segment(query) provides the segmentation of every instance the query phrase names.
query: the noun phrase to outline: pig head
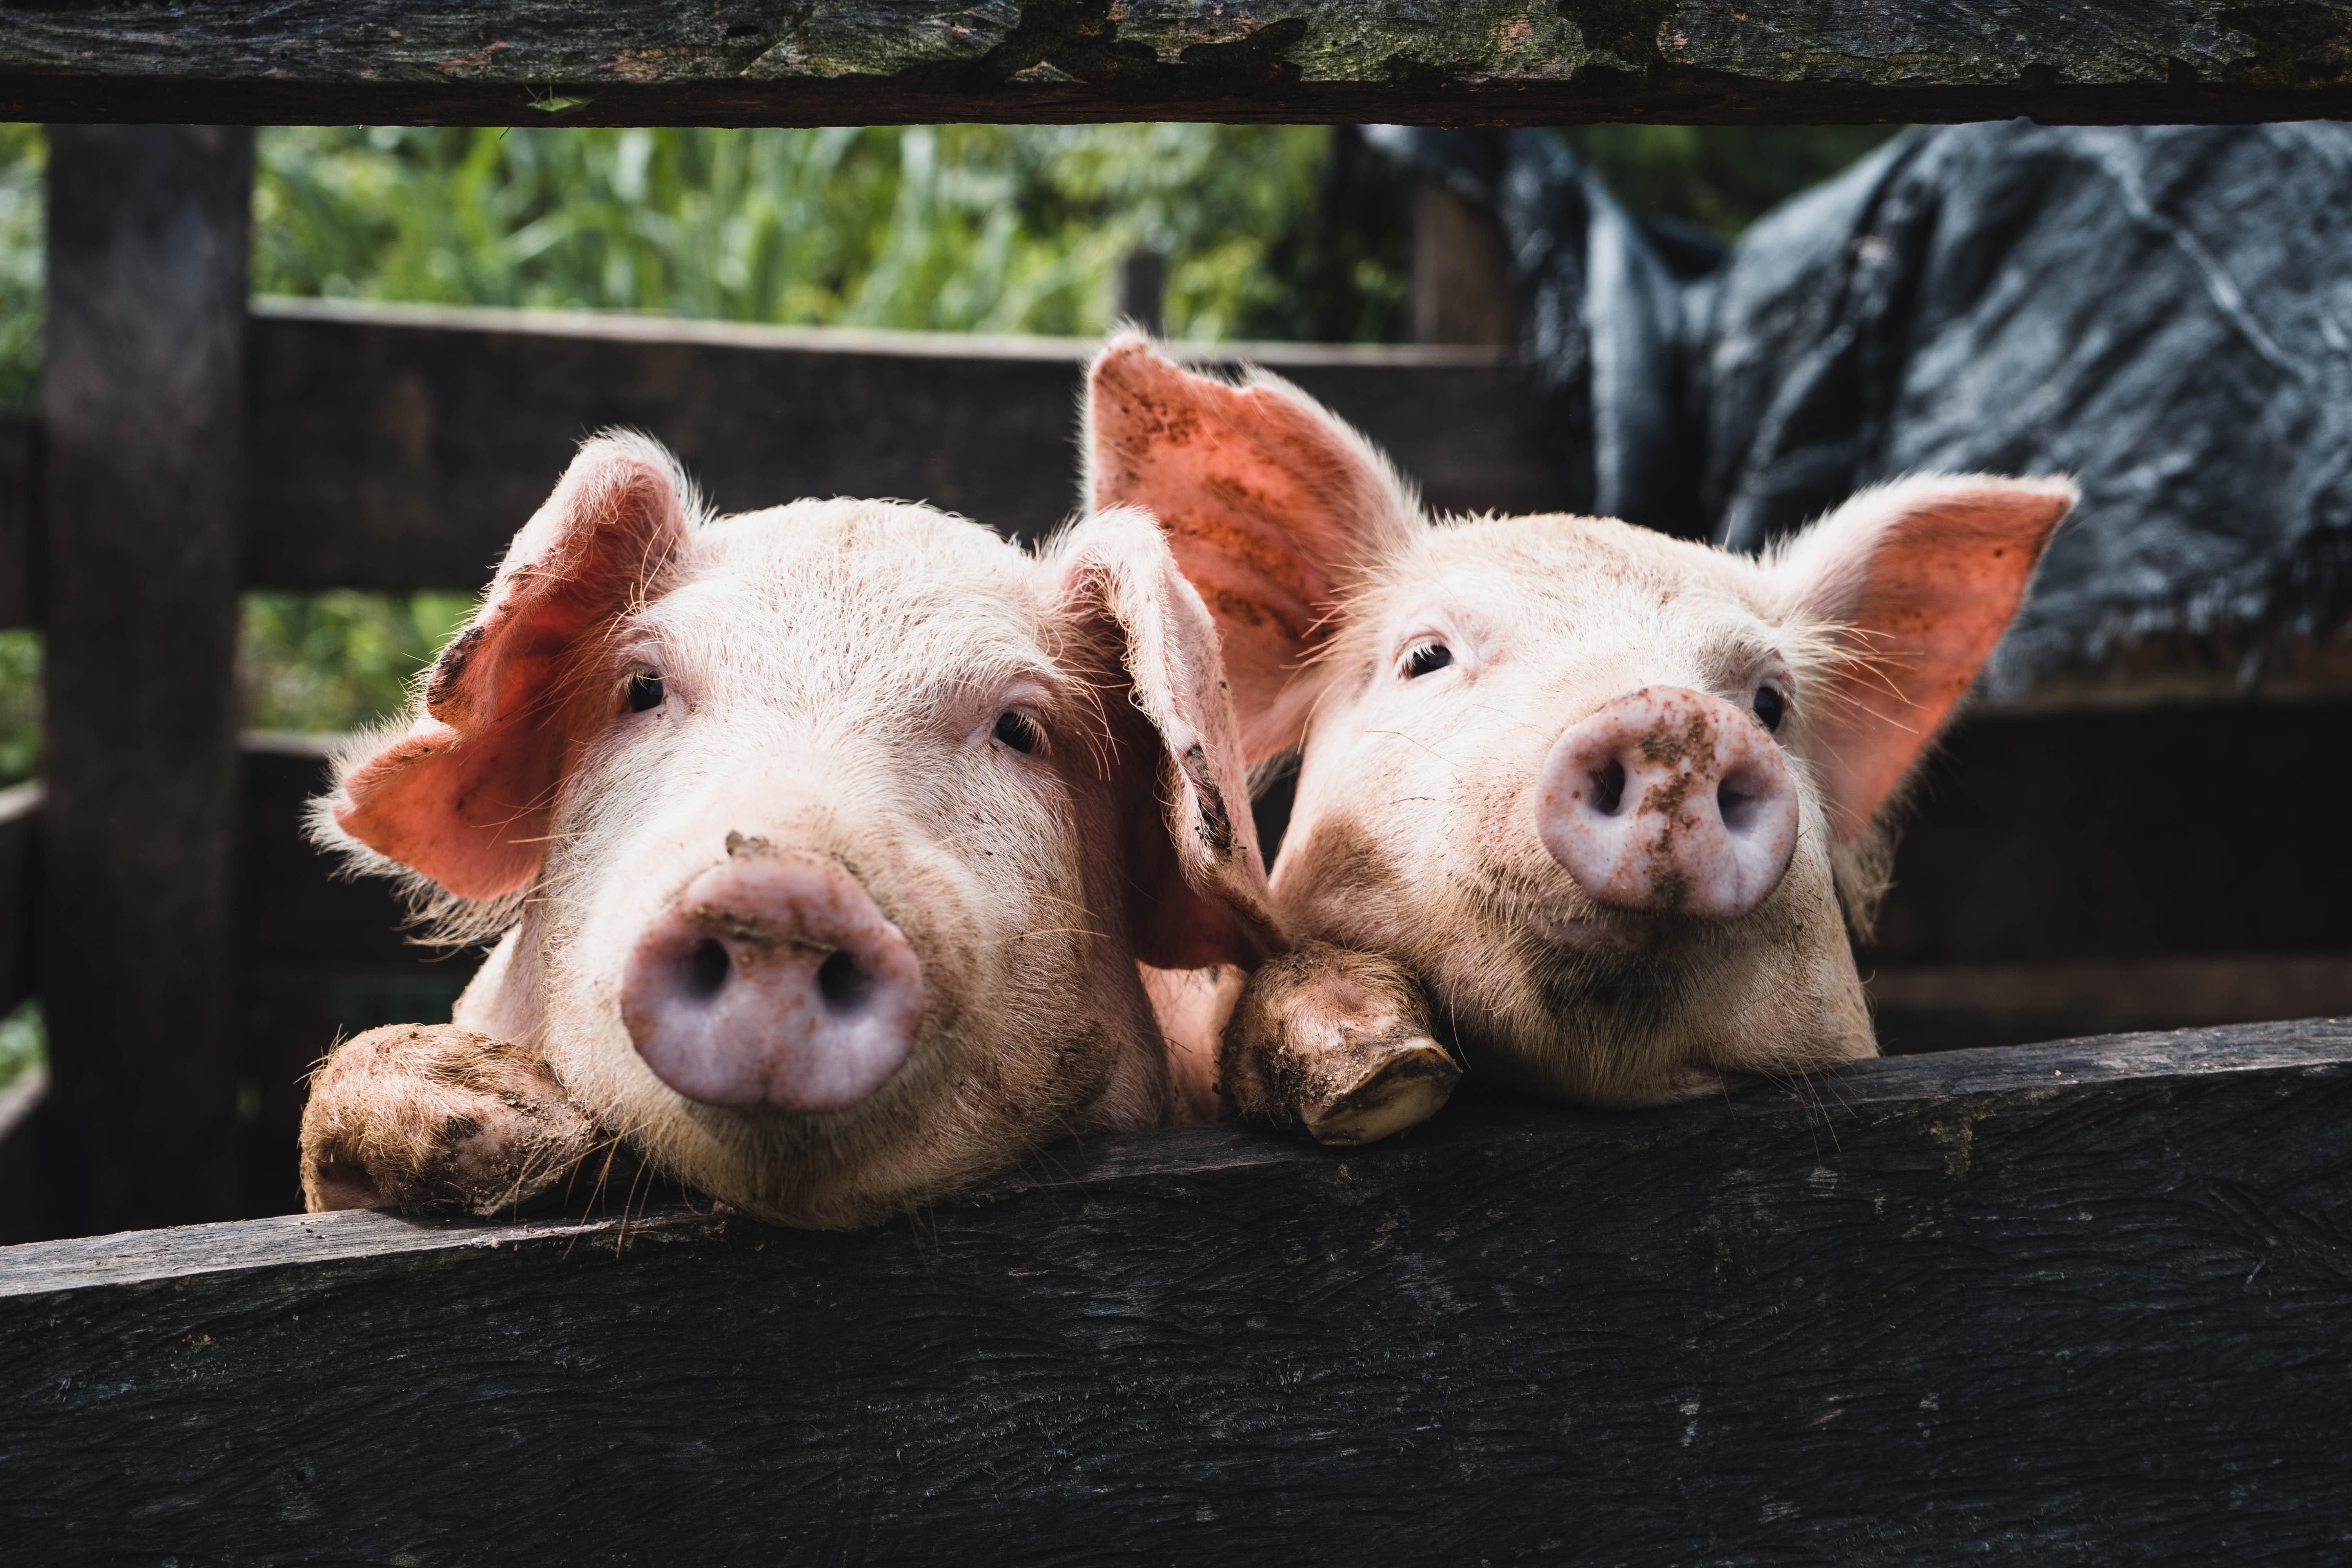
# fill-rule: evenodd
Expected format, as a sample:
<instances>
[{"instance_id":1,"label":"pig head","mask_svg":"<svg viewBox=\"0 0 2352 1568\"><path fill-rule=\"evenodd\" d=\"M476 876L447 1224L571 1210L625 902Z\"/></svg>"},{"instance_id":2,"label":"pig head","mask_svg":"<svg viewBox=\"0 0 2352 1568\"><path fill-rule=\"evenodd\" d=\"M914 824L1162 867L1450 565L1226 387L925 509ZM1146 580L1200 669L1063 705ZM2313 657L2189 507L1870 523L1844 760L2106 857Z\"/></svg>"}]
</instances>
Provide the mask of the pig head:
<instances>
[{"instance_id":1,"label":"pig head","mask_svg":"<svg viewBox=\"0 0 2352 1568\"><path fill-rule=\"evenodd\" d=\"M519 534L476 615L437 659L407 721L351 747L316 817L319 834L370 868L402 876L439 935L497 944L456 1011L461 1036L525 1047L600 1129L665 1173L769 1219L814 1226L859 1225L994 1171L1066 1132L1161 1125L1181 1097L1139 971L1251 962L1278 945L1209 617L1148 517L1117 510L1082 521L1034 559L976 524L916 505L817 500L712 521L666 451L625 434L588 441L547 504Z\"/></svg>"},{"instance_id":2,"label":"pig head","mask_svg":"<svg viewBox=\"0 0 2352 1568\"><path fill-rule=\"evenodd\" d=\"M1846 928L1864 927L1884 885L1891 827L1905 782L2020 604L2042 548L2074 497L2066 480L1916 477L1859 494L1779 551L1749 559L1607 520L1559 516L1430 521L1381 453L1305 395L1271 377L1232 385L1182 370L1130 337L1108 348L1090 375L1087 445L1092 504L1148 507L1217 620L1248 762L1263 770L1297 752L1296 805L1271 882L1293 935L1393 958L1425 987L1433 1022L1488 1077L1591 1103L1637 1106L1704 1091L1731 1069L1790 1074L1876 1050Z\"/></svg>"}]
</instances>

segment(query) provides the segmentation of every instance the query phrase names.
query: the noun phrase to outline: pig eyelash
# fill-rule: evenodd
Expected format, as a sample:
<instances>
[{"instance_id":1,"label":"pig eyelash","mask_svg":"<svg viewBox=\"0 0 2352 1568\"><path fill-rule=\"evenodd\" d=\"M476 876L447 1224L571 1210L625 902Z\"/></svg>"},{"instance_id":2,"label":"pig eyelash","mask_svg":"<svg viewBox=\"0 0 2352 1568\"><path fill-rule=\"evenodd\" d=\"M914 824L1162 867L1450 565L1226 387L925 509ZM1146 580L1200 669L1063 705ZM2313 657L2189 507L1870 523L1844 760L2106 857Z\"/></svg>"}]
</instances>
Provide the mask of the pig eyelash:
<instances>
[{"instance_id":1,"label":"pig eyelash","mask_svg":"<svg viewBox=\"0 0 2352 1568\"><path fill-rule=\"evenodd\" d=\"M1419 678L1447 667L1454 663L1453 652L1444 641L1434 638L1424 638L1416 642L1401 656L1398 667L1400 674L1408 680Z\"/></svg>"},{"instance_id":2,"label":"pig eyelash","mask_svg":"<svg viewBox=\"0 0 2352 1568\"><path fill-rule=\"evenodd\" d=\"M992 729L992 740L1010 750L1026 755L1043 755L1045 749L1045 735L1042 725L1033 717L1018 709L1008 709L998 717Z\"/></svg>"}]
</instances>

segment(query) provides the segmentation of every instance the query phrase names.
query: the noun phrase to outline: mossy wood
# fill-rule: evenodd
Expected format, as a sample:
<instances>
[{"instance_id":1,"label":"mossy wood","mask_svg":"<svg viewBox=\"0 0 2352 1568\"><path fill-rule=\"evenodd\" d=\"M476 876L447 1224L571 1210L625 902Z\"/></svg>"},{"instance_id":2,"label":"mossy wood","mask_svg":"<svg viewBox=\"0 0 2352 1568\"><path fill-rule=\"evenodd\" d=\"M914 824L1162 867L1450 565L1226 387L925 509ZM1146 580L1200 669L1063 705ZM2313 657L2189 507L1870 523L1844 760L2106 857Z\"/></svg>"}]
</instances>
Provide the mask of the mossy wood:
<instances>
[{"instance_id":1,"label":"mossy wood","mask_svg":"<svg viewBox=\"0 0 2352 1568\"><path fill-rule=\"evenodd\" d=\"M0 1251L0 1530L26 1561L1051 1563L1514 1561L1913 1563L2074 1556L2107 1563L2320 1561L2340 1548L2352 1419L2352 1025L2333 1022L2092 1040L1863 1064L1807 1083L1632 1115L1461 1103L1399 1145L1344 1153L1222 1128L1056 1149L1030 1176L862 1235L786 1233L678 1207L564 1224L468 1225L351 1213L53 1243Z\"/></svg>"},{"instance_id":2,"label":"mossy wood","mask_svg":"<svg viewBox=\"0 0 2352 1568\"><path fill-rule=\"evenodd\" d=\"M588 7L541 0L448 4L405 0L57 5L0 4L0 110L14 119L282 122L787 124L1182 119L1426 122L1951 121L2030 115L2050 120L2153 123L2325 117L2352 107L2352 11L2340 0L2253 5L2218 0L2090 0L2063 6L1961 0L1902 5L1768 0L1736 6L1709 0L1475 0L1409 6L1357 0L635 0Z\"/></svg>"}]
</instances>

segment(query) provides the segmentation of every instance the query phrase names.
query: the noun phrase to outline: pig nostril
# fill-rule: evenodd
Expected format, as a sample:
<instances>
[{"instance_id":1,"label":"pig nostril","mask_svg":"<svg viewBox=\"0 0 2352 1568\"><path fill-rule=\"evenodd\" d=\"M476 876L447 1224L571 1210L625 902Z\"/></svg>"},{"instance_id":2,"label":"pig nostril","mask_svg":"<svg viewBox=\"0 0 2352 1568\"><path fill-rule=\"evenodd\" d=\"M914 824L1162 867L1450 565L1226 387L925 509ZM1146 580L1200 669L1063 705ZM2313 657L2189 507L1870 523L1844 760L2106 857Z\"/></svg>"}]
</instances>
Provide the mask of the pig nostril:
<instances>
[{"instance_id":1,"label":"pig nostril","mask_svg":"<svg viewBox=\"0 0 2352 1568\"><path fill-rule=\"evenodd\" d=\"M816 983L821 995L829 1007L837 1012L856 1008L863 1003L871 988L871 979L846 951L836 950L824 960L816 972Z\"/></svg>"},{"instance_id":2,"label":"pig nostril","mask_svg":"<svg viewBox=\"0 0 2352 1568\"><path fill-rule=\"evenodd\" d=\"M1593 771L1590 776L1593 791L1592 799L1594 806L1602 816L1615 816L1622 805L1626 780L1625 770L1621 763L1612 759L1602 768Z\"/></svg>"},{"instance_id":3,"label":"pig nostril","mask_svg":"<svg viewBox=\"0 0 2352 1568\"><path fill-rule=\"evenodd\" d=\"M1732 781L1726 781L1719 787L1717 794L1717 806L1721 819L1727 829L1736 834L1745 832L1753 823L1757 816L1759 797L1754 794L1739 789Z\"/></svg>"},{"instance_id":4,"label":"pig nostril","mask_svg":"<svg viewBox=\"0 0 2352 1568\"><path fill-rule=\"evenodd\" d=\"M695 996L706 1000L714 996L726 984L731 969L731 958L726 947L717 940L706 938L696 945L688 954L688 988Z\"/></svg>"}]
</instances>

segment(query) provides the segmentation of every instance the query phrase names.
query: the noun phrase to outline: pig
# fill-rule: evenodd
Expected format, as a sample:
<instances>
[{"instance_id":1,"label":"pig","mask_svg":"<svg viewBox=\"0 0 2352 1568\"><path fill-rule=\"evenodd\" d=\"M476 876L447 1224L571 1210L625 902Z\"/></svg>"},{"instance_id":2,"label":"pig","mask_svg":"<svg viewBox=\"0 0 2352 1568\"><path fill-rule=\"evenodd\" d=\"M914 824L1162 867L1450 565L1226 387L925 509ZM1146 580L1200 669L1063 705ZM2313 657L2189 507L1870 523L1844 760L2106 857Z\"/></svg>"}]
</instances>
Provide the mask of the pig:
<instances>
[{"instance_id":1,"label":"pig","mask_svg":"<svg viewBox=\"0 0 2352 1568\"><path fill-rule=\"evenodd\" d=\"M341 1045L316 1073L301 1136L305 1202L313 1209L382 1204L492 1211L638 1165L774 1224L858 1227L982 1178L1062 1135L1155 1127L1213 1113L1210 1059L1162 1033L1146 982L1258 961L1286 945L1265 881L1211 620L1150 517L1118 508L1081 520L1034 556L975 523L920 505L833 499L713 519L669 453L640 435L591 438L513 543L474 616L438 657L404 718L344 749L313 834L360 870L399 878L433 937L495 945L446 1023L383 1028Z\"/></svg>"},{"instance_id":2,"label":"pig","mask_svg":"<svg viewBox=\"0 0 2352 1568\"><path fill-rule=\"evenodd\" d=\"M1090 370L1086 439L1090 503L1148 508L1216 620L1247 763L1260 774L1296 756L1296 801L1270 884L1297 952L1262 969L1226 1030L1219 1067L1225 1099L1255 1121L1290 1122L1294 1084L1351 1027L1369 1039L1441 1035L1487 1081L1603 1108L1648 1106L1717 1091L1734 1071L1792 1077L1877 1052L1847 927L1865 931L1885 883L1906 784L2021 603L2042 552L2076 495L2067 479L1921 475L1864 490L1780 547L1749 558L1609 520L1561 515L1431 520L1382 453L1300 391L1262 374L1234 384L1184 370L1134 335L1111 342ZM1400 1120L1443 1101L1424 1092Z\"/></svg>"}]
</instances>

